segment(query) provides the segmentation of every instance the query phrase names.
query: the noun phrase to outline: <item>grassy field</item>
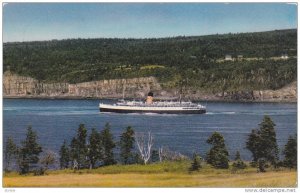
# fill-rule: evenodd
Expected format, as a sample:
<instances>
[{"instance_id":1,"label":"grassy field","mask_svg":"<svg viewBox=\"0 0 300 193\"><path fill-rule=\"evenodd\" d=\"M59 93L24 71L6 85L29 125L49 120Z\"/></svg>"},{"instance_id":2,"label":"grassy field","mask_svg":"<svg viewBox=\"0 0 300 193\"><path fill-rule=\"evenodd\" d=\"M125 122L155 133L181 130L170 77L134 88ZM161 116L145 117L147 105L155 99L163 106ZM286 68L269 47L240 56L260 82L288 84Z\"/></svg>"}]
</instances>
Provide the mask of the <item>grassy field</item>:
<instances>
[{"instance_id":1,"label":"grassy field","mask_svg":"<svg viewBox=\"0 0 300 193\"><path fill-rule=\"evenodd\" d=\"M35 176L31 175L25 176L21 176L15 173L4 174L3 185L6 187L296 187L297 177L297 172L294 170L269 171L265 173L257 173L255 168L248 168L242 171L236 173L232 173L231 170L220 170L214 169L207 165L202 168L199 172L188 173L189 162L167 162L165 163L153 164L145 166L141 165L135 165L123 166L119 165L104 167L93 170L85 170L77 171L67 170L49 171L45 176Z\"/></svg>"}]
</instances>

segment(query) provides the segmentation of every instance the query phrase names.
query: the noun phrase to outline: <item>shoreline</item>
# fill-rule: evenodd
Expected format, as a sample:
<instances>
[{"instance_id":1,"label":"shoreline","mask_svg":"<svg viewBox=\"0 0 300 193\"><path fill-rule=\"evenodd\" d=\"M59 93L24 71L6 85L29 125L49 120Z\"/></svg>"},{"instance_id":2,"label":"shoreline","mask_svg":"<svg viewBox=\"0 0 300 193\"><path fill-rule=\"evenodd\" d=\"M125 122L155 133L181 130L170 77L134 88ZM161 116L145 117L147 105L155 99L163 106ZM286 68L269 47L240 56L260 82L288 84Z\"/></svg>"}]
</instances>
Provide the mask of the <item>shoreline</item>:
<instances>
[{"instance_id":1,"label":"shoreline","mask_svg":"<svg viewBox=\"0 0 300 193\"><path fill-rule=\"evenodd\" d=\"M3 96L3 99L31 99L50 100L118 100L122 98L116 97L93 97L73 96ZM297 105L297 99L296 101L286 100L263 100L265 101L259 100L240 100L212 99L196 99L198 100L192 99L185 99L187 100L203 102L217 102L236 103L296 103ZM132 100L136 99L137 100L136 98L125 98L125 100ZM172 99L168 99L166 100L170 100ZM173 100L175 99L173 98L172 98Z\"/></svg>"}]
</instances>

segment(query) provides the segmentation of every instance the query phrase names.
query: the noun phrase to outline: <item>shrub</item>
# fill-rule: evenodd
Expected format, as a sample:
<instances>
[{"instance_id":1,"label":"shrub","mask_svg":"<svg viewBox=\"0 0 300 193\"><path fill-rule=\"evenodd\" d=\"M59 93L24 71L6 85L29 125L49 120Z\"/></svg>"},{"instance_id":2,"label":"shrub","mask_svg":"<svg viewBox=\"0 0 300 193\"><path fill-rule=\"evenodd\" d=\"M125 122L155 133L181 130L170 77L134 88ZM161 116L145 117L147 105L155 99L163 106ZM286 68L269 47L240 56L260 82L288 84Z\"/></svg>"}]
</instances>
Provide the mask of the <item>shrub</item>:
<instances>
[{"instance_id":1,"label":"shrub","mask_svg":"<svg viewBox=\"0 0 300 193\"><path fill-rule=\"evenodd\" d=\"M238 150L236 153L235 160L232 165L232 171L235 172L239 170L245 169L247 166L243 161L240 156L240 154Z\"/></svg>"},{"instance_id":2,"label":"shrub","mask_svg":"<svg viewBox=\"0 0 300 193\"><path fill-rule=\"evenodd\" d=\"M197 154L194 154L193 157L193 161L190 168L189 167L189 171L199 171L200 168L202 168L202 163L203 159Z\"/></svg>"}]
</instances>

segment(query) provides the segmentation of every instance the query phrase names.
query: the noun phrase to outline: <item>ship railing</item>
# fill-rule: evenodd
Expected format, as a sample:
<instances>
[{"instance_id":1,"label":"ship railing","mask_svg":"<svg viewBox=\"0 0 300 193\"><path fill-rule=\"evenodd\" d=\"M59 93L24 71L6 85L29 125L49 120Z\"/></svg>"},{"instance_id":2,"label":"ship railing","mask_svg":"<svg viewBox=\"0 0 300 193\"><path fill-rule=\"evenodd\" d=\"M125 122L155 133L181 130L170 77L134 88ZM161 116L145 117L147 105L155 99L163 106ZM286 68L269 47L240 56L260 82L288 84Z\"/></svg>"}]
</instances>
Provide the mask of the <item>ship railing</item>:
<instances>
[{"instance_id":1,"label":"ship railing","mask_svg":"<svg viewBox=\"0 0 300 193\"><path fill-rule=\"evenodd\" d=\"M160 103L162 102L158 103L147 104L145 103L138 102L134 103L117 103L117 105L122 106L129 106L146 107L192 107L196 108L205 109L205 106L204 106L197 104L188 103L184 104L180 103Z\"/></svg>"}]
</instances>

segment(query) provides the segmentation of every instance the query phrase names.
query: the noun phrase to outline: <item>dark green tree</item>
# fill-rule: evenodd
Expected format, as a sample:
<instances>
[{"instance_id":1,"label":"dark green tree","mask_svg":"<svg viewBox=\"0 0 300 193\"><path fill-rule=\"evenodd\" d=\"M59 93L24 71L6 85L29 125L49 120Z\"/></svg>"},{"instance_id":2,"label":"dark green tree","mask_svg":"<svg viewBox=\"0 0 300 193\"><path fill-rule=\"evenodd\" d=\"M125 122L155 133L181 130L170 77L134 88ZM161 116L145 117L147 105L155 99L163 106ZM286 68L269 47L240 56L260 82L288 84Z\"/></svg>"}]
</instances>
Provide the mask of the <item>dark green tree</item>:
<instances>
[{"instance_id":1,"label":"dark green tree","mask_svg":"<svg viewBox=\"0 0 300 193\"><path fill-rule=\"evenodd\" d=\"M70 160L70 151L68 146L66 142L66 140L64 140L63 144L60 149L59 153L60 157L59 162L60 160L60 168L62 169L69 168Z\"/></svg>"},{"instance_id":2,"label":"dark green tree","mask_svg":"<svg viewBox=\"0 0 300 193\"><path fill-rule=\"evenodd\" d=\"M104 165L111 165L116 163L116 161L114 160L113 147L114 149L116 145L114 141L113 140L113 136L110 131L110 126L107 122L103 130L100 134L103 147L103 157Z\"/></svg>"},{"instance_id":3,"label":"dark green tree","mask_svg":"<svg viewBox=\"0 0 300 193\"><path fill-rule=\"evenodd\" d=\"M239 150L238 152L237 150L235 157L235 159L232 166L233 166L234 169L245 169L247 166L243 161L240 156Z\"/></svg>"},{"instance_id":4,"label":"dark green tree","mask_svg":"<svg viewBox=\"0 0 300 193\"><path fill-rule=\"evenodd\" d=\"M260 151L260 145L261 137L257 131L257 130L252 129L251 133L248 137L248 141L246 143L247 150L248 148L252 153L253 161L252 165L256 165L261 154Z\"/></svg>"},{"instance_id":5,"label":"dark green tree","mask_svg":"<svg viewBox=\"0 0 300 193\"><path fill-rule=\"evenodd\" d=\"M19 158L18 163L20 171L19 170L20 174L26 174L33 170L31 169L37 168L37 165L39 161L39 155L42 151L42 147L37 143L37 136L36 132L33 131L31 126L29 126L27 130L26 139L22 143L19 154Z\"/></svg>"},{"instance_id":6,"label":"dark green tree","mask_svg":"<svg viewBox=\"0 0 300 193\"><path fill-rule=\"evenodd\" d=\"M190 168L189 167L189 171L199 171L200 169L201 167L202 169L202 163L203 159L199 156L201 155L195 154L193 156L193 161Z\"/></svg>"},{"instance_id":7,"label":"dark green tree","mask_svg":"<svg viewBox=\"0 0 300 193\"><path fill-rule=\"evenodd\" d=\"M283 153L285 157L283 162L284 166L291 168L297 168L297 135L293 135L295 136L290 136L286 145L285 146Z\"/></svg>"},{"instance_id":8,"label":"dark green tree","mask_svg":"<svg viewBox=\"0 0 300 193\"><path fill-rule=\"evenodd\" d=\"M17 145L16 145L11 137L7 137L9 138L6 140L4 153L5 167L5 171L10 171L11 164L16 158L18 153L18 149Z\"/></svg>"},{"instance_id":9,"label":"dark green tree","mask_svg":"<svg viewBox=\"0 0 300 193\"><path fill-rule=\"evenodd\" d=\"M264 171L263 167L267 164L269 163L274 166L277 167L278 161L278 153L279 151L276 139L275 125L272 120L269 116L264 116L263 120L259 125L259 129L254 129L248 137L246 144L247 149L248 149L252 152L253 158L253 162L258 163L259 165L259 169L262 173Z\"/></svg>"},{"instance_id":10,"label":"dark green tree","mask_svg":"<svg viewBox=\"0 0 300 193\"><path fill-rule=\"evenodd\" d=\"M132 162L133 156L132 151L134 147L135 140L134 135L134 130L132 129L133 128L129 126L125 129L127 130L120 136L120 155L122 163L127 164L133 163Z\"/></svg>"},{"instance_id":11,"label":"dark green tree","mask_svg":"<svg viewBox=\"0 0 300 193\"><path fill-rule=\"evenodd\" d=\"M216 132L214 132L211 137L207 140L207 143L214 145L213 146L207 154L206 157L207 163L211 164L212 166L216 168L220 168L227 169L229 166L229 161L228 157L229 155L225 145L225 141L223 137L220 133Z\"/></svg>"},{"instance_id":12,"label":"dark green tree","mask_svg":"<svg viewBox=\"0 0 300 193\"><path fill-rule=\"evenodd\" d=\"M93 127L92 132L89 138L88 155L88 156L90 163L90 168L95 168L95 166L96 162L102 160L103 158L103 148L100 134L94 128Z\"/></svg>"},{"instance_id":13,"label":"dark green tree","mask_svg":"<svg viewBox=\"0 0 300 193\"><path fill-rule=\"evenodd\" d=\"M76 168L80 169L87 168L89 164L88 163L87 156L88 156L87 137L87 130L84 125L85 124L80 124L78 129L77 132L77 137L72 139L70 147L71 147L71 157L73 162L73 166L77 164Z\"/></svg>"}]
</instances>

